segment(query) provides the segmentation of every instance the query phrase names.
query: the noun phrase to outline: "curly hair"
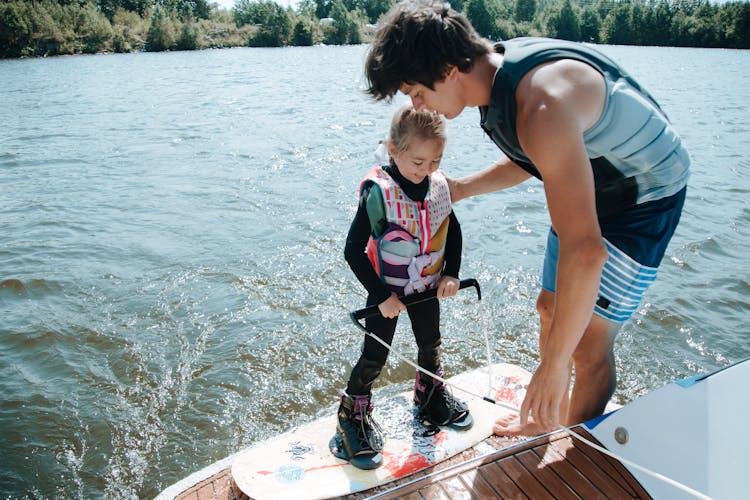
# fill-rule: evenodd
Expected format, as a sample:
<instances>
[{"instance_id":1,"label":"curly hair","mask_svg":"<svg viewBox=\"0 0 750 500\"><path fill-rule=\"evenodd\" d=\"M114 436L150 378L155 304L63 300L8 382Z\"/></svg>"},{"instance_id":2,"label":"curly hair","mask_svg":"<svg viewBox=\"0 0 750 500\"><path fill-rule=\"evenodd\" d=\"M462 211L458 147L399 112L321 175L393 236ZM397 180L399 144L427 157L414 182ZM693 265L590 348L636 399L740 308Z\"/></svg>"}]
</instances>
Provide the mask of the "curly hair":
<instances>
[{"instance_id":1,"label":"curly hair","mask_svg":"<svg viewBox=\"0 0 750 500\"><path fill-rule=\"evenodd\" d=\"M456 66L459 71L466 73L471 70L476 59L493 51L490 42L479 36L466 17L452 9L448 3L414 0L408 0L397 4L386 14L377 30L365 63L365 75L368 82L367 93L377 100L387 100L393 97L403 83L420 83L433 90L435 83L444 80L449 66Z\"/></svg>"}]
</instances>

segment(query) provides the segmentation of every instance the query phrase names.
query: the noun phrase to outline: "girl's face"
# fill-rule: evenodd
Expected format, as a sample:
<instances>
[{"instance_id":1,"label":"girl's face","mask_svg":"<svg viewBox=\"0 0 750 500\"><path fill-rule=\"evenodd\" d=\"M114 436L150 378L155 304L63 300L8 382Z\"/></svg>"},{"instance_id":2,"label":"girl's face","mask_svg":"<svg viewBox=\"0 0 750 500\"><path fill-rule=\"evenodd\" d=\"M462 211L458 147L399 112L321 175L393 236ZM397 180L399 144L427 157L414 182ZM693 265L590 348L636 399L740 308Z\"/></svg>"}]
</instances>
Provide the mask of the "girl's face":
<instances>
[{"instance_id":1,"label":"girl's face","mask_svg":"<svg viewBox=\"0 0 750 500\"><path fill-rule=\"evenodd\" d=\"M425 178L438 169L442 158L444 146L444 141L437 139L429 139L415 138L411 140L407 149L403 151L399 151L395 145L390 141L388 141L388 152L395 162L401 175L411 182L417 184L421 183Z\"/></svg>"}]
</instances>

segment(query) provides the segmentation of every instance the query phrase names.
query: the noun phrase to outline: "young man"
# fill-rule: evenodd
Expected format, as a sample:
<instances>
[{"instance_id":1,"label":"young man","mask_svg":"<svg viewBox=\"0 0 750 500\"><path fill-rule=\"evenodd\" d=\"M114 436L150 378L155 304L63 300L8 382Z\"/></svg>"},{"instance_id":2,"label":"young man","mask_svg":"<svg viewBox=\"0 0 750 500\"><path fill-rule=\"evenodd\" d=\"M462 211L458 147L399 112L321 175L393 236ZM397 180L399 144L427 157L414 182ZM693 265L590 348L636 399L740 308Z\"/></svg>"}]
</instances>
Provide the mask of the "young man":
<instances>
[{"instance_id":1,"label":"young man","mask_svg":"<svg viewBox=\"0 0 750 500\"><path fill-rule=\"evenodd\" d=\"M450 119L459 115L465 107L480 107L480 125L506 156L481 172L450 182L453 201L513 186L533 176L543 181L551 222L537 305L540 316L540 362L532 378L518 419L497 421L495 432L502 435L533 435L553 430L560 423L571 425L601 415L616 386L613 344L621 323L634 312L656 271L680 217L685 195L690 160L677 134L654 99L609 58L586 46L565 41L536 38L515 39L493 45L478 36L466 18L443 3L402 2L391 9L377 31L365 64L370 94L378 100L391 98L398 90L409 96L415 108L434 110ZM571 368L575 373L575 384L569 394Z\"/></svg>"}]
</instances>

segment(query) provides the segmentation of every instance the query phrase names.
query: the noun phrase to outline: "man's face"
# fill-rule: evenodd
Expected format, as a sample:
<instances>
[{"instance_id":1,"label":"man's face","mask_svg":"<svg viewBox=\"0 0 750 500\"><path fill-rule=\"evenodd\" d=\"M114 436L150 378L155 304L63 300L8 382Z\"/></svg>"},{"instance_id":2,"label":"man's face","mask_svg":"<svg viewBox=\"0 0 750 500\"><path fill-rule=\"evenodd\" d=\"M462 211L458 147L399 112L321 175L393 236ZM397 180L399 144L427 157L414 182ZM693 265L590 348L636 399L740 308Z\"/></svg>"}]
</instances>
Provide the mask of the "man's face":
<instances>
[{"instance_id":1,"label":"man's face","mask_svg":"<svg viewBox=\"0 0 750 500\"><path fill-rule=\"evenodd\" d=\"M448 76L444 80L435 83L434 90L420 83L403 83L399 90L410 98L413 106L418 111L425 109L430 111L434 111L448 119L452 119L459 115L464 109L464 105L459 98L457 84L456 80L453 76L453 72L449 72Z\"/></svg>"}]
</instances>

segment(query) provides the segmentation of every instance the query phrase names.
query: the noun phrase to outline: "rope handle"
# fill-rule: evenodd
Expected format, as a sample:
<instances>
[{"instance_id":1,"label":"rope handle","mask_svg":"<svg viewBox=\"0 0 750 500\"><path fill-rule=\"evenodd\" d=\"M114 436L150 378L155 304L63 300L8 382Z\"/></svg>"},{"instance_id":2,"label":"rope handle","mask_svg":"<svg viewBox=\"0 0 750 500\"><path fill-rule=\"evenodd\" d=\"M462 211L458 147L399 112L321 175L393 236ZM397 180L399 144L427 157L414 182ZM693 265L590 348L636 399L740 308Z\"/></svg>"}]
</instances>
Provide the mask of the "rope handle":
<instances>
[{"instance_id":1,"label":"rope handle","mask_svg":"<svg viewBox=\"0 0 750 500\"><path fill-rule=\"evenodd\" d=\"M363 324L359 320L376 316L381 314L377 304L351 312L349 316L357 327L369 333ZM404 296L398 296L404 305L408 307L414 304L437 298L437 287L421 293ZM472 277L468 279L461 280L459 284L459 290L470 287L474 287L477 293L477 297L481 302L481 290L478 281Z\"/></svg>"}]
</instances>

